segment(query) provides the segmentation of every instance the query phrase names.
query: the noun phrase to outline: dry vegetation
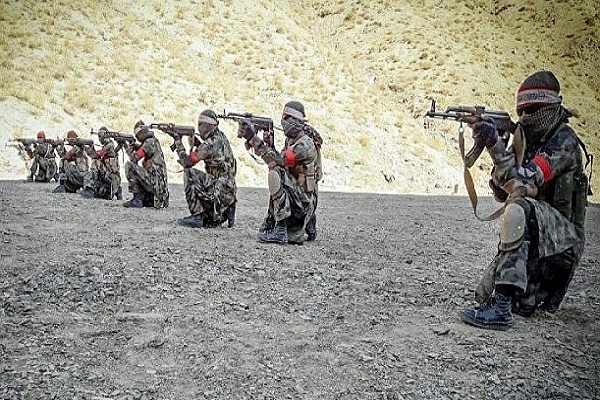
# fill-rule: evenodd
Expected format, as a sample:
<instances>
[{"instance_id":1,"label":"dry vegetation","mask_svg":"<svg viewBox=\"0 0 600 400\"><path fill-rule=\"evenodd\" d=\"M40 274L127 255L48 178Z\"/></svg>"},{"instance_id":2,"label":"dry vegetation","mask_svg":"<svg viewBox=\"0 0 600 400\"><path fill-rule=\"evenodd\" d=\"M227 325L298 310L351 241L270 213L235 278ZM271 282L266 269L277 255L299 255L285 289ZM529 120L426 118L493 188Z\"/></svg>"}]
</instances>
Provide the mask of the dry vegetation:
<instances>
[{"instance_id":1,"label":"dry vegetation","mask_svg":"<svg viewBox=\"0 0 600 400\"><path fill-rule=\"evenodd\" d=\"M513 112L515 90L525 76L543 67L553 70L561 80L566 105L577 110L581 116L572 123L590 148L599 154L600 89L598 48L600 43L599 10L596 0L460 1L409 0L405 1L277 1L219 0L167 2L156 0L140 2L86 0L82 1L1 1L0 6L0 82L0 141L16 135L31 136L41 128L59 137L72 127L84 133L102 124L129 132L137 119L193 124L200 109L246 111L278 118L283 103L294 98L306 103L309 120L325 136L325 190L451 193L457 183L463 191L455 138L456 125L436 121L425 130L422 116L433 97L441 107L452 104L480 104ZM235 126L225 121L221 127L230 137L241 164L239 184L264 186L265 170L246 155L242 143L234 137ZM12 149L1 148L0 178L24 177L25 166ZM168 154L173 182L180 180L172 154ZM484 158L478 180L485 183L488 160ZM596 192L600 192L600 174L595 174ZM166 146L171 140L160 135Z\"/></svg>"}]
</instances>

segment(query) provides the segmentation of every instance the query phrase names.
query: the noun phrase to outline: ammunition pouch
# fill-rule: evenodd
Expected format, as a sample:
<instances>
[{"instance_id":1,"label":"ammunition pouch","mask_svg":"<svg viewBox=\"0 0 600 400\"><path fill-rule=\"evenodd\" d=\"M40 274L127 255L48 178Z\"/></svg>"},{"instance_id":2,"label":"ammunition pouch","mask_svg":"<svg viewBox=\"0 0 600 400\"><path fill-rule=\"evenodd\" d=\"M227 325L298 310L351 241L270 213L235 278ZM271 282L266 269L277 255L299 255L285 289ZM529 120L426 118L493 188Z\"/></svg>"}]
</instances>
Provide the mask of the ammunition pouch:
<instances>
[{"instance_id":1,"label":"ammunition pouch","mask_svg":"<svg viewBox=\"0 0 600 400\"><path fill-rule=\"evenodd\" d=\"M310 163L306 165L296 165L293 169L293 174L304 191L306 193L311 193L315 192L316 188L315 164L314 163Z\"/></svg>"},{"instance_id":2,"label":"ammunition pouch","mask_svg":"<svg viewBox=\"0 0 600 400\"><path fill-rule=\"evenodd\" d=\"M579 227L584 227L586 209L587 203L587 196L589 189L589 184L587 176L583 173L575 175L573 181L572 204L572 220L575 225Z\"/></svg>"},{"instance_id":3,"label":"ammunition pouch","mask_svg":"<svg viewBox=\"0 0 600 400\"><path fill-rule=\"evenodd\" d=\"M573 210L572 207L573 196L575 191L574 182L574 172L569 172L560 176L555 179L552 203L553 207L569 220L572 221Z\"/></svg>"},{"instance_id":4,"label":"ammunition pouch","mask_svg":"<svg viewBox=\"0 0 600 400\"><path fill-rule=\"evenodd\" d=\"M108 158L104 159L105 164L107 168L111 173L115 173L116 174L120 172L119 163L117 157L112 157L114 158Z\"/></svg>"}]
</instances>

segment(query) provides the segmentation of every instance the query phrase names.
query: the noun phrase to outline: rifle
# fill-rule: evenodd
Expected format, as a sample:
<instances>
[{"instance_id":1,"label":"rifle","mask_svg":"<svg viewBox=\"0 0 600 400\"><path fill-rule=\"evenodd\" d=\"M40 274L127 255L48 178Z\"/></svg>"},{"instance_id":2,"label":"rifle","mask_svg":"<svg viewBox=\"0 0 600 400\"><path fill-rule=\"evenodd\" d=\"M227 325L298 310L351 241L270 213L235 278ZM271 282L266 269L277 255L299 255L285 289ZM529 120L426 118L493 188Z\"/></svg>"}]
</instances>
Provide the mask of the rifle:
<instances>
[{"instance_id":1,"label":"rifle","mask_svg":"<svg viewBox=\"0 0 600 400\"><path fill-rule=\"evenodd\" d=\"M492 119L501 137L513 133L518 125L512 121L508 112L495 110L486 110L484 106L450 106L443 112L436 111L436 101L432 100L430 109L425 115L425 117L443 119L451 119L460 122L459 133L465 132L462 126L463 122L469 124L474 124L485 119ZM468 169L472 167L485 148L474 145L467 153L464 157L464 162Z\"/></svg>"},{"instance_id":2,"label":"rifle","mask_svg":"<svg viewBox=\"0 0 600 400\"><path fill-rule=\"evenodd\" d=\"M128 144L132 144L136 142L136 138L133 135L121 133L116 131L103 131L105 135L109 137L114 139L118 144L124 145ZM97 135L100 133L93 130L89 131L91 135Z\"/></svg>"},{"instance_id":3,"label":"rifle","mask_svg":"<svg viewBox=\"0 0 600 400\"><path fill-rule=\"evenodd\" d=\"M37 141L37 139L27 138L14 138L8 142L7 145L16 145L20 144L24 146L28 146L36 143Z\"/></svg>"},{"instance_id":4,"label":"rifle","mask_svg":"<svg viewBox=\"0 0 600 400\"><path fill-rule=\"evenodd\" d=\"M183 125L179 125L172 123L151 123L149 126L150 129L158 129L172 137L175 140L183 136L194 137L195 133L195 127L191 126ZM170 149L174 152L176 149L175 143L170 145Z\"/></svg>"},{"instance_id":5,"label":"rifle","mask_svg":"<svg viewBox=\"0 0 600 400\"><path fill-rule=\"evenodd\" d=\"M217 118L237 121L239 125L246 124L254 127L257 132L262 130L263 134L263 140L268 147L275 149L274 134L274 129L282 130L281 128L275 127L272 119L268 117L256 116L250 113L238 113L230 112L225 114L225 110L222 115L217 115Z\"/></svg>"},{"instance_id":6,"label":"rifle","mask_svg":"<svg viewBox=\"0 0 600 400\"><path fill-rule=\"evenodd\" d=\"M15 138L5 143L5 147L12 147L17 149L19 155L23 160L27 161L34 157L31 151L28 146L36 142L36 139Z\"/></svg>"}]
</instances>

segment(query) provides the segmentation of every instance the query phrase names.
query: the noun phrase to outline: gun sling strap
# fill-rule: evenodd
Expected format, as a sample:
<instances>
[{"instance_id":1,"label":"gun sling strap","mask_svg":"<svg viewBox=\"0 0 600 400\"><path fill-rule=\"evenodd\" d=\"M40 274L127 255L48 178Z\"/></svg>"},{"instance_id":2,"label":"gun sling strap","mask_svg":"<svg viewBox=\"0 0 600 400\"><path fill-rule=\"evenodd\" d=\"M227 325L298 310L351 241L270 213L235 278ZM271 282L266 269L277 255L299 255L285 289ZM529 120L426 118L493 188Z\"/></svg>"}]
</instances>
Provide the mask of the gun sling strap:
<instances>
[{"instance_id":1,"label":"gun sling strap","mask_svg":"<svg viewBox=\"0 0 600 400\"><path fill-rule=\"evenodd\" d=\"M463 161L463 174L465 186L476 218L481 221L493 221L502 215L507 205L508 200L497 210L486 216L480 216L477 212L478 199L473 179L465 160L465 152L464 129L461 124L459 128L459 146L461 157ZM525 139L523 131L519 124L513 135L513 139L512 146L515 152L518 165L521 165L524 157L525 145Z\"/></svg>"}]
</instances>

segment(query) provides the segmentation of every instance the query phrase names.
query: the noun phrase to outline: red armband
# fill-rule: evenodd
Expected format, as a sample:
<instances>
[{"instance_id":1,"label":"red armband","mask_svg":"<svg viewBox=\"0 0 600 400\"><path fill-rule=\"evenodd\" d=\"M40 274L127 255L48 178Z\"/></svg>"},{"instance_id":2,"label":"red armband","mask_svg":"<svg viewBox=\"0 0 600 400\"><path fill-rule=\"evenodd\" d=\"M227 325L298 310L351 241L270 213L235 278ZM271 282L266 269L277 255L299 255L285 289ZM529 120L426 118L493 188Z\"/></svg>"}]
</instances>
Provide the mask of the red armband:
<instances>
[{"instance_id":1,"label":"red armband","mask_svg":"<svg viewBox=\"0 0 600 400\"><path fill-rule=\"evenodd\" d=\"M539 167L543 174L544 183L548 182L553 176L553 172L550 164L547 159L543 155L539 154L537 155L536 155L532 161L534 163Z\"/></svg>"},{"instance_id":2,"label":"red armband","mask_svg":"<svg viewBox=\"0 0 600 400\"><path fill-rule=\"evenodd\" d=\"M193 165L197 164L199 160L198 155L196 152L191 152L190 155L190 161L191 161Z\"/></svg>"},{"instance_id":3,"label":"red armband","mask_svg":"<svg viewBox=\"0 0 600 400\"><path fill-rule=\"evenodd\" d=\"M289 149L285 151L283 155L284 157L284 161L286 166L294 166L296 163L296 157L292 150L290 149Z\"/></svg>"},{"instance_id":4,"label":"red armband","mask_svg":"<svg viewBox=\"0 0 600 400\"><path fill-rule=\"evenodd\" d=\"M98 153L98 154L101 159L105 158L106 154L106 151L103 149L101 149Z\"/></svg>"},{"instance_id":5,"label":"red armband","mask_svg":"<svg viewBox=\"0 0 600 400\"><path fill-rule=\"evenodd\" d=\"M140 159L144 158L146 154L144 150L141 148L137 150L137 155L139 159Z\"/></svg>"}]
</instances>

